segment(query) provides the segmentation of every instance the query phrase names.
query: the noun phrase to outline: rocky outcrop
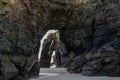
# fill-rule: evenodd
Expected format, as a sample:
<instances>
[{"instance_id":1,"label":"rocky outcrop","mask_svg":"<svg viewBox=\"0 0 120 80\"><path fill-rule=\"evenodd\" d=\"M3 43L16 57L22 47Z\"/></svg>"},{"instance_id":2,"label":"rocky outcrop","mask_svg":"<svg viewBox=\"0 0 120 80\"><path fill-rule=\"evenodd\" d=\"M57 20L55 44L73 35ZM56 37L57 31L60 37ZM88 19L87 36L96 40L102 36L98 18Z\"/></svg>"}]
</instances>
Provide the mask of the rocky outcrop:
<instances>
[{"instance_id":1,"label":"rocky outcrop","mask_svg":"<svg viewBox=\"0 0 120 80\"><path fill-rule=\"evenodd\" d=\"M70 60L73 60L72 63L69 63L68 61L69 66L68 67L68 71L78 73L82 73L84 75L99 75L116 76L120 76L119 69L119 58L120 54L119 43L119 33L120 31L118 25L119 27L119 22L120 22L119 18L120 14L119 16L120 9L119 2L118 0L114 1L109 1L105 0L105 1L100 7L100 3L96 2L95 4L99 5L99 7L93 10L96 14L94 14L94 18L92 28L89 32L91 31L90 35L83 38L81 38L83 42L83 44L82 44L85 50L84 52L78 52L79 54L79 56L72 59ZM84 22L88 22L87 20ZM85 28L83 29L87 29L89 28ZM89 13L89 15L91 11L92 12L91 10ZM87 24L88 23L84 24L87 25ZM88 20L90 19L89 17ZM86 32L85 30L84 32Z\"/></svg>"},{"instance_id":2,"label":"rocky outcrop","mask_svg":"<svg viewBox=\"0 0 120 80\"><path fill-rule=\"evenodd\" d=\"M8 58L8 57L1 56L1 72L4 78L8 80L9 79L14 77L18 74L18 70L16 68L14 64L12 64L12 63Z\"/></svg>"},{"instance_id":3,"label":"rocky outcrop","mask_svg":"<svg viewBox=\"0 0 120 80\"><path fill-rule=\"evenodd\" d=\"M98 74L107 75L105 74L111 75L116 74L113 76L119 76L119 50L120 48L119 43L120 27L119 29L120 23L120 1L118 0L33 0L28 0L24 1L21 3L16 3L19 5L12 5L12 11L11 11L8 0L1 0L0 3L0 51L7 53L10 55L13 54L22 54L24 55L25 59L21 62L18 57L17 61L16 63L16 59L11 59L12 63L10 62L11 63L6 62L5 64L9 65L14 66L14 73L11 74L8 78L12 76L16 76L13 74L15 73L19 74L21 70L18 70L16 66L15 65L21 66L23 71L21 74L28 73L25 71L29 71L32 72L29 70L33 69L32 71L33 73L35 68L39 66L33 66L39 64L37 63L34 64L35 61L31 62L32 59L28 60L26 67L23 68L23 66L26 62L26 58L25 56L30 56L38 53L39 46L40 42L39 42L42 37L45 33L47 31L50 29L56 29L60 30L61 35L61 39L65 45L68 52L63 59L64 60L65 60L63 65L68 67L68 71L73 72L80 72L83 74ZM49 61L46 61L49 56L45 54L41 54L43 55L42 60L42 66L47 67L49 66ZM10 20L11 22L10 14L12 12L11 17L14 18L14 23L11 28ZM9 72L5 72L7 73L0 73L4 76L0 76L0 78L4 77ZM20 13L24 13L21 18L19 18L20 14L14 14L18 12ZM6 67L8 66L4 66L4 63L1 64L5 67L2 67L2 71ZM28 67L30 62L33 67ZM22 6L23 11L21 11L20 7L21 4ZM113 73L109 74L113 69ZM19 78L23 78L20 76L16 77ZM47 50L45 50L45 53L47 53ZM14 12L14 10L18 10ZM104 55L107 54L107 56ZM13 63L14 65L11 64Z\"/></svg>"},{"instance_id":4,"label":"rocky outcrop","mask_svg":"<svg viewBox=\"0 0 120 80\"><path fill-rule=\"evenodd\" d=\"M20 56L15 55L17 56L13 55L6 55L1 53L0 56L0 76L1 74L0 78L1 78L0 80L26 80L30 77L39 75L39 71L40 65L41 64L37 63L37 56L31 55L33 56L27 57L20 55L22 56L18 55Z\"/></svg>"},{"instance_id":5,"label":"rocky outcrop","mask_svg":"<svg viewBox=\"0 0 120 80\"><path fill-rule=\"evenodd\" d=\"M86 52L85 52L79 56L79 60L77 56L72 63L68 68L68 71L73 72L78 72L84 75L90 76L97 75L115 76L120 76L119 70L120 64L119 66L120 58L119 60L120 53L119 48L119 33L120 33L118 25L119 27L120 23L119 25L120 20L118 19L120 15L120 13L119 15L120 9L119 2L116 2L117 0L113 2L112 0L107 0L109 1L107 2L102 6L96 9L95 22L93 28L94 26L92 37L92 44L91 49Z\"/></svg>"},{"instance_id":6,"label":"rocky outcrop","mask_svg":"<svg viewBox=\"0 0 120 80\"><path fill-rule=\"evenodd\" d=\"M32 28L35 24L34 22L35 20L36 19L31 16L33 16L34 10L35 9L34 5L31 0L30 1L28 0L25 2L22 0L0 0L0 80L26 80L30 77L39 75L39 73L40 63L37 63L37 56L36 51L38 51L36 47L36 46L39 41L39 37L36 36L39 34L39 32L35 30L38 28L36 26L34 29ZM36 32L38 32L38 34L35 33L34 40L33 39L33 34L34 30ZM33 12L29 12L30 10L30 6L33 11ZM30 16L33 18L28 19ZM32 23L31 19L34 21ZM28 8L29 5L29 10ZM31 7L33 6L34 8ZM29 22L30 20L31 22ZM32 31L30 30L32 29ZM35 41L35 45L34 43Z\"/></svg>"},{"instance_id":7,"label":"rocky outcrop","mask_svg":"<svg viewBox=\"0 0 120 80\"><path fill-rule=\"evenodd\" d=\"M114 47L109 46L105 46L101 48L97 50L97 49L94 50L88 53L75 58L73 62L72 60L72 64L70 66L69 65L67 70L73 73L80 73L84 75L91 76L97 76L95 75L100 76L100 75L113 76L120 76L119 70L120 64L119 66L120 62L119 64L120 61L119 56L120 58L120 53L113 48Z\"/></svg>"},{"instance_id":8,"label":"rocky outcrop","mask_svg":"<svg viewBox=\"0 0 120 80\"><path fill-rule=\"evenodd\" d=\"M119 60L120 53L118 52L113 51L109 50L111 51L107 50L101 50L96 52L94 53L93 51L91 56L91 53L87 54L86 57L87 62L84 66L82 70L82 74L85 75L100 75L115 76L120 76L119 70L120 72L119 67L120 67L119 63L120 59Z\"/></svg>"}]
</instances>

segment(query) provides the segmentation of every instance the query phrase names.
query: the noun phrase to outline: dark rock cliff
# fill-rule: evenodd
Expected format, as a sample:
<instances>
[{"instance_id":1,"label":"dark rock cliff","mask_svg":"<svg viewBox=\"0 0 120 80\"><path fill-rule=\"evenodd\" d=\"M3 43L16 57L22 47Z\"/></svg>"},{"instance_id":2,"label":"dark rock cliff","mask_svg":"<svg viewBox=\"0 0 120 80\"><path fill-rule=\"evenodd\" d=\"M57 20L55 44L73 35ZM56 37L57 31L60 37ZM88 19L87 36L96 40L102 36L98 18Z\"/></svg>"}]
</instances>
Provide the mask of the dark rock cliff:
<instances>
[{"instance_id":1,"label":"dark rock cliff","mask_svg":"<svg viewBox=\"0 0 120 80\"><path fill-rule=\"evenodd\" d=\"M15 55L14 57L19 56L23 56L22 58L26 59L25 60L23 64L27 64L26 60L31 61L25 57L36 56L32 61L34 63L29 65L32 66L37 64L37 60L33 60L38 58L37 57L37 55L39 47L39 42L40 40L47 30L52 29L59 29L61 34L61 39L64 43L66 47L68 52L67 55L67 61L64 56L63 60L66 60L64 64L64 66L68 67L68 71L73 72L77 72L81 73L85 75L96 75L94 74L103 75L119 76L120 74L119 64L120 60L119 61L120 51L119 53L120 45L119 47L120 39L120 5L120 1L118 0L11 0L14 1L8 0L1 0L0 3L0 48L1 54L4 53L8 56ZM1 69L0 74L4 75L4 76L8 74L6 73L2 73L4 69L8 67L3 64L8 64L9 62L9 65L14 66L14 71L9 77L8 75L8 79L17 75L13 75L14 73L19 74L20 69L16 69L16 67L21 66L22 63L18 61L14 63L14 59L12 59L6 60L6 63L2 63L2 58L0 59L1 63L0 67Z\"/></svg>"}]
</instances>

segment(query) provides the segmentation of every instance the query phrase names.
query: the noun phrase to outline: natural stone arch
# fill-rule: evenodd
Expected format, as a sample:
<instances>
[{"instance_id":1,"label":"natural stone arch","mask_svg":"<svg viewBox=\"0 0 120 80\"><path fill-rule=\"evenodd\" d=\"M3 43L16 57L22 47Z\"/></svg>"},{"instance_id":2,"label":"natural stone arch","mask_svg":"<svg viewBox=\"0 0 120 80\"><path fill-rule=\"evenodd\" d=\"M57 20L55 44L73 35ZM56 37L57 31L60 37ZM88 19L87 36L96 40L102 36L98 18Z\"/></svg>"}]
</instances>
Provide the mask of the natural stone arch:
<instances>
[{"instance_id":1,"label":"natural stone arch","mask_svg":"<svg viewBox=\"0 0 120 80\"><path fill-rule=\"evenodd\" d=\"M65 46L60 39L60 34L59 30L48 30L41 40L40 41L40 46L38 54L38 62L41 62L41 57L44 52L43 53L43 49L46 49L46 44L48 48L49 45L49 50L47 51L47 55L48 55L52 58L56 53L58 50L60 54L63 54L67 52L65 48ZM50 43L48 46L47 44L50 42ZM54 61L50 61L48 62L52 62ZM52 60L54 59L49 59ZM57 51L56 52L56 50L57 50ZM46 52L45 53L46 55Z\"/></svg>"}]
</instances>

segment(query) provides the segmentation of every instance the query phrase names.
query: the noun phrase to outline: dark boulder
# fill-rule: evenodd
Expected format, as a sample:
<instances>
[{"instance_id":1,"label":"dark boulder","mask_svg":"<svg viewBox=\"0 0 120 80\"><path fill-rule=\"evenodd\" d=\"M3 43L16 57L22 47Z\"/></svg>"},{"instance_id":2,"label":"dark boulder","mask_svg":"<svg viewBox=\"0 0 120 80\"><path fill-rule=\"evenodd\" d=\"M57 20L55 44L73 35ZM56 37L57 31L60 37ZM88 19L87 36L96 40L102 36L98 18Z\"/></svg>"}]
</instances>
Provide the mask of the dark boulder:
<instances>
[{"instance_id":1,"label":"dark boulder","mask_svg":"<svg viewBox=\"0 0 120 80\"><path fill-rule=\"evenodd\" d=\"M37 56L33 55L29 56L15 55L9 55L4 54L0 55L0 73L1 77L0 75L0 80L26 80L31 77L36 76L38 76L39 75L40 63L37 62Z\"/></svg>"},{"instance_id":2,"label":"dark boulder","mask_svg":"<svg viewBox=\"0 0 120 80\"><path fill-rule=\"evenodd\" d=\"M82 55L77 57L72 61L69 61L71 65L68 66L67 71L71 72L72 73L80 73L81 72L83 68L85 63L86 63L85 57L86 56Z\"/></svg>"},{"instance_id":3,"label":"dark boulder","mask_svg":"<svg viewBox=\"0 0 120 80\"><path fill-rule=\"evenodd\" d=\"M11 61L10 61L8 56L1 56L1 60L0 58L1 62L0 61L1 65L1 71L4 78L8 80L9 79L14 77L17 76L18 72L19 74L19 71Z\"/></svg>"}]
</instances>

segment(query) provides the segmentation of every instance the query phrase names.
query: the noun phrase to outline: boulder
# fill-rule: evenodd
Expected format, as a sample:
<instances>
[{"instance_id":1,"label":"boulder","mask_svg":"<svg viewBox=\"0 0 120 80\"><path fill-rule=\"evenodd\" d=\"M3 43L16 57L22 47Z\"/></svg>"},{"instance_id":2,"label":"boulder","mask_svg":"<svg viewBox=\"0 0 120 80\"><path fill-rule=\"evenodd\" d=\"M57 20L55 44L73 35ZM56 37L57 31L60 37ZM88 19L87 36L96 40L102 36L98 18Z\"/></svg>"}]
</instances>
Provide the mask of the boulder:
<instances>
[{"instance_id":1,"label":"boulder","mask_svg":"<svg viewBox=\"0 0 120 80\"><path fill-rule=\"evenodd\" d=\"M38 76L39 75L40 63L37 62L37 56L33 55L29 56L16 55L12 55L2 54L1 52L0 57L0 73L1 77L0 75L0 80L27 80L29 78L34 76Z\"/></svg>"},{"instance_id":2,"label":"boulder","mask_svg":"<svg viewBox=\"0 0 120 80\"><path fill-rule=\"evenodd\" d=\"M24 68L28 71L26 72L29 72L29 75L30 77L34 76L38 76L40 71L40 64L41 63L37 62L37 55L32 55L29 57L28 58Z\"/></svg>"},{"instance_id":3,"label":"boulder","mask_svg":"<svg viewBox=\"0 0 120 80\"><path fill-rule=\"evenodd\" d=\"M1 62L1 72L4 78L8 80L9 79L14 77L18 75L19 71L14 64L10 61L8 56L1 56L1 60L0 58Z\"/></svg>"},{"instance_id":4,"label":"boulder","mask_svg":"<svg viewBox=\"0 0 120 80\"><path fill-rule=\"evenodd\" d=\"M119 50L118 50L112 45L116 43L114 42L110 42L112 43L109 43L99 48L95 48L89 52L85 53L84 54L77 57L71 61L71 65L70 63L69 66L67 68L68 71L72 73L81 73L82 75L89 76L104 76L102 75L107 76L120 76L120 72L119 74L120 70L119 68L120 66L120 54Z\"/></svg>"},{"instance_id":5,"label":"boulder","mask_svg":"<svg viewBox=\"0 0 120 80\"><path fill-rule=\"evenodd\" d=\"M84 65L86 62L84 55L82 55L77 57L72 61L70 61L71 65L68 66L67 71L71 72L72 73L81 73L82 70Z\"/></svg>"}]
</instances>

